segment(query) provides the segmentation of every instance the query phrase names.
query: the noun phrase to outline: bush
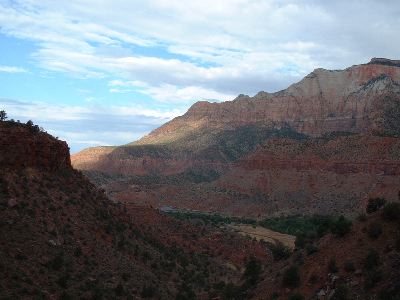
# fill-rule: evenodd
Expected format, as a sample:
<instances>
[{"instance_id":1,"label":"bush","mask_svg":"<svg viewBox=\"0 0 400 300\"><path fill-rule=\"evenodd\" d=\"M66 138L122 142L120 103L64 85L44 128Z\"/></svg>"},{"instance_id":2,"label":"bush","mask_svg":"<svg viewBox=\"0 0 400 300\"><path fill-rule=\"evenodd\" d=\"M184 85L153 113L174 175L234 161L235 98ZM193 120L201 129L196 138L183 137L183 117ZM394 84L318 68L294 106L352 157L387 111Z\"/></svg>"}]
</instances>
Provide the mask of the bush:
<instances>
[{"instance_id":1,"label":"bush","mask_svg":"<svg viewBox=\"0 0 400 300\"><path fill-rule=\"evenodd\" d=\"M65 291L63 291L62 294L61 294L59 299L62 300L72 300L73 298Z\"/></svg>"},{"instance_id":2,"label":"bush","mask_svg":"<svg viewBox=\"0 0 400 300\"><path fill-rule=\"evenodd\" d=\"M318 250L317 246L313 244L307 244L306 249L307 255L311 255L317 252Z\"/></svg>"},{"instance_id":3,"label":"bush","mask_svg":"<svg viewBox=\"0 0 400 300\"><path fill-rule=\"evenodd\" d=\"M229 283L225 285L222 291L222 296L224 300L240 299L241 294L240 287L237 286L232 283Z\"/></svg>"},{"instance_id":4,"label":"bush","mask_svg":"<svg viewBox=\"0 0 400 300\"><path fill-rule=\"evenodd\" d=\"M286 246L282 243L281 242L277 242L277 243L270 246L273 256L276 261L289 258L291 256L291 252L290 248Z\"/></svg>"},{"instance_id":5,"label":"bush","mask_svg":"<svg viewBox=\"0 0 400 300\"><path fill-rule=\"evenodd\" d=\"M279 298L279 294L276 292L274 292L271 297L271 300L275 300Z\"/></svg>"},{"instance_id":6,"label":"bush","mask_svg":"<svg viewBox=\"0 0 400 300\"><path fill-rule=\"evenodd\" d=\"M375 212L381 208L385 205L386 201L384 198L372 198L368 200L367 209L366 207L366 212L369 214Z\"/></svg>"},{"instance_id":7,"label":"bush","mask_svg":"<svg viewBox=\"0 0 400 300\"><path fill-rule=\"evenodd\" d=\"M367 290L372 289L378 282L382 280L382 274L381 270L377 269L372 269L374 270L369 270L365 275L364 288Z\"/></svg>"},{"instance_id":8,"label":"bush","mask_svg":"<svg viewBox=\"0 0 400 300\"><path fill-rule=\"evenodd\" d=\"M143 287L141 292L140 295L143 298L150 298L154 296L155 295L155 291L154 287L150 286L146 286L144 287Z\"/></svg>"},{"instance_id":9,"label":"bush","mask_svg":"<svg viewBox=\"0 0 400 300\"><path fill-rule=\"evenodd\" d=\"M308 282L313 285L314 284L318 282L320 278L319 277L317 274L313 273L309 278Z\"/></svg>"},{"instance_id":10,"label":"bush","mask_svg":"<svg viewBox=\"0 0 400 300\"><path fill-rule=\"evenodd\" d=\"M366 215L364 214L359 214L357 218L359 222L360 221L361 222L365 222L367 219Z\"/></svg>"},{"instance_id":11,"label":"bush","mask_svg":"<svg viewBox=\"0 0 400 300\"><path fill-rule=\"evenodd\" d=\"M299 293L294 293L296 294L291 294L288 298L288 300L303 300L305 299L304 296L303 296Z\"/></svg>"},{"instance_id":12,"label":"bush","mask_svg":"<svg viewBox=\"0 0 400 300\"><path fill-rule=\"evenodd\" d=\"M330 273L337 273L338 271L338 269L335 258L331 258L328 264L328 269Z\"/></svg>"},{"instance_id":13,"label":"bush","mask_svg":"<svg viewBox=\"0 0 400 300\"><path fill-rule=\"evenodd\" d=\"M368 229L368 235L371 239L375 240L383 233L381 225L377 223L371 223Z\"/></svg>"},{"instance_id":14,"label":"bush","mask_svg":"<svg viewBox=\"0 0 400 300\"><path fill-rule=\"evenodd\" d=\"M372 270L378 267L380 263L380 259L379 254L376 250L371 249L368 253L365 260L364 264L364 268L367 270Z\"/></svg>"},{"instance_id":15,"label":"bush","mask_svg":"<svg viewBox=\"0 0 400 300\"><path fill-rule=\"evenodd\" d=\"M192 300L196 299L196 295L191 286L186 283L183 283L175 299L176 300Z\"/></svg>"},{"instance_id":16,"label":"bush","mask_svg":"<svg viewBox=\"0 0 400 300\"><path fill-rule=\"evenodd\" d=\"M400 203L388 203L383 209L383 215L384 219L391 221L396 221L400 220Z\"/></svg>"},{"instance_id":17,"label":"bush","mask_svg":"<svg viewBox=\"0 0 400 300\"><path fill-rule=\"evenodd\" d=\"M351 261L346 261L344 265L344 269L345 271L350 273L355 271L355 267L353 262Z\"/></svg>"},{"instance_id":18,"label":"bush","mask_svg":"<svg viewBox=\"0 0 400 300\"><path fill-rule=\"evenodd\" d=\"M66 289L68 285L68 282L70 278L70 276L67 272L67 274L64 274L58 278L57 283L58 285L64 289Z\"/></svg>"},{"instance_id":19,"label":"bush","mask_svg":"<svg viewBox=\"0 0 400 300\"><path fill-rule=\"evenodd\" d=\"M258 260L253 257L247 262L245 271L244 272L243 277L246 281L248 283L252 285L254 285L258 282L260 274L261 274L261 268L262 270L261 264Z\"/></svg>"},{"instance_id":20,"label":"bush","mask_svg":"<svg viewBox=\"0 0 400 300\"><path fill-rule=\"evenodd\" d=\"M398 284L391 288L385 288L380 291L378 295L380 300L399 300L400 298L400 285Z\"/></svg>"},{"instance_id":21,"label":"bush","mask_svg":"<svg viewBox=\"0 0 400 300\"><path fill-rule=\"evenodd\" d=\"M284 272L282 282L284 286L294 288L299 286L300 284L300 278L297 266L292 266Z\"/></svg>"},{"instance_id":22,"label":"bush","mask_svg":"<svg viewBox=\"0 0 400 300\"><path fill-rule=\"evenodd\" d=\"M114 291L116 295L120 297L124 295L125 292L124 289L123 285L120 283L115 287Z\"/></svg>"},{"instance_id":23,"label":"bush","mask_svg":"<svg viewBox=\"0 0 400 300\"><path fill-rule=\"evenodd\" d=\"M332 233L340 237L342 237L346 235L346 234L350 232L352 226L352 222L348 220L343 216L341 216L332 224L331 231Z\"/></svg>"},{"instance_id":24,"label":"bush","mask_svg":"<svg viewBox=\"0 0 400 300\"><path fill-rule=\"evenodd\" d=\"M79 246L75 248L74 252L74 256L76 257L80 257L82 255L82 251L80 247Z\"/></svg>"},{"instance_id":25,"label":"bush","mask_svg":"<svg viewBox=\"0 0 400 300\"><path fill-rule=\"evenodd\" d=\"M346 300L350 299L349 297L349 293L348 288L344 285L339 285L341 286L337 287L334 293L330 299L331 300Z\"/></svg>"},{"instance_id":26,"label":"bush","mask_svg":"<svg viewBox=\"0 0 400 300\"><path fill-rule=\"evenodd\" d=\"M300 249L305 247L306 243L306 238L304 234L300 234L296 237L295 244L296 248L299 248Z\"/></svg>"},{"instance_id":27,"label":"bush","mask_svg":"<svg viewBox=\"0 0 400 300\"><path fill-rule=\"evenodd\" d=\"M47 263L47 266L51 269L55 270L56 271L60 270L62 268L64 264L64 258L62 254L57 254L52 260Z\"/></svg>"}]
</instances>

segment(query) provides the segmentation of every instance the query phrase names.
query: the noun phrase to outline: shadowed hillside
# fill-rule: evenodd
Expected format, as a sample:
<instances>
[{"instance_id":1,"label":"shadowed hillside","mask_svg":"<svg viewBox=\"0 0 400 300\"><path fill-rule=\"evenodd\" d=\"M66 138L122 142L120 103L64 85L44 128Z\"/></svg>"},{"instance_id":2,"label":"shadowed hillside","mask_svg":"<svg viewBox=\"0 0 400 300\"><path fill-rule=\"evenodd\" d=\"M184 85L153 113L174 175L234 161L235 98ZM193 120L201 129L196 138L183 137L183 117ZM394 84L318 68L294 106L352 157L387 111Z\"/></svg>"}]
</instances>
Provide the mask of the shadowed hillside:
<instances>
[{"instance_id":1,"label":"shadowed hillside","mask_svg":"<svg viewBox=\"0 0 400 300\"><path fill-rule=\"evenodd\" d=\"M257 257L264 262L268 261L269 253L266 249L233 233L227 235L206 226L196 226L161 215L149 208L127 207L110 201L103 192L90 183L82 174L71 167L67 145L35 127L11 122L0 122L1 141L0 156L3 161L0 176L0 257L0 294L2 299L138 299L146 298L157 299L173 299L178 295L184 299L209 299L211 294L218 295L211 285L221 280L240 282L242 270L250 256Z\"/></svg>"}]
</instances>

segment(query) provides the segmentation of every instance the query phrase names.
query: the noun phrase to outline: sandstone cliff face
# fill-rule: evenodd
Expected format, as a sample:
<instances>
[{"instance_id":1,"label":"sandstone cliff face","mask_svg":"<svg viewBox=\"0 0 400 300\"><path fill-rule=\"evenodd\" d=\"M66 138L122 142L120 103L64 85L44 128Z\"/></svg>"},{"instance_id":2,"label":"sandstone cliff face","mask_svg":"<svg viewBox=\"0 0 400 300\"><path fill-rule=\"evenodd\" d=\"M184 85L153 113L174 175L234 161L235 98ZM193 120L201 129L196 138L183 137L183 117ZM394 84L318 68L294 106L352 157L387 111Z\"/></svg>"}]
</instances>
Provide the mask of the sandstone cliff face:
<instances>
[{"instance_id":1,"label":"sandstone cliff face","mask_svg":"<svg viewBox=\"0 0 400 300\"><path fill-rule=\"evenodd\" d=\"M234 100L221 103L197 102L190 108L186 114L173 120L159 128L137 142L139 144L155 144L175 141L188 133L202 127L236 127L248 124L279 125L286 123L297 131L313 136L317 136L327 132L338 131L365 132L378 129L380 113L388 96L400 99L400 68L396 62L383 59L379 60L373 59L369 64L353 66L344 70L332 70L316 69L299 82L290 86L285 90L275 93L260 92L253 97L239 96Z\"/></svg>"},{"instance_id":2,"label":"sandstone cliff face","mask_svg":"<svg viewBox=\"0 0 400 300\"><path fill-rule=\"evenodd\" d=\"M0 165L4 168L37 168L49 171L54 171L62 169L72 169L71 164L68 143L56 139L44 132L37 131L33 128L23 124L8 122L0 122Z\"/></svg>"}]
</instances>

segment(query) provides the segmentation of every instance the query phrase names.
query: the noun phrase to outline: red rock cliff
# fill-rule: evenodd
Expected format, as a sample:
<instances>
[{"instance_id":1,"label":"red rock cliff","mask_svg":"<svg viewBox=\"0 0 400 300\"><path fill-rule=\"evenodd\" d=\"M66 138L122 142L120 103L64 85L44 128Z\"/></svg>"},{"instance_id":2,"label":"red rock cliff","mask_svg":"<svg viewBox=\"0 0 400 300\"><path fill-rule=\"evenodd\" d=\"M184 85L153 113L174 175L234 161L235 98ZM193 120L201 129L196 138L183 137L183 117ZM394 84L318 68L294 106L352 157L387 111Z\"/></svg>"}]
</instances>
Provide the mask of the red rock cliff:
<instances>
[{"instance_id":1,"label":"red rock cliff","mask_svg":"<svg viewBox=\"0 0 400 300\"><path fill-rule=\"evenodd\" d=\"M49 171L53 171L72 168L70 159L69 148L66 142L57 140L48 134L37 130L33 127L22 124L7 122L0 122L0 166L3 168L11 168L15 169L28 168L34 168L43 169Z\"/></svg>"}]
</instances>

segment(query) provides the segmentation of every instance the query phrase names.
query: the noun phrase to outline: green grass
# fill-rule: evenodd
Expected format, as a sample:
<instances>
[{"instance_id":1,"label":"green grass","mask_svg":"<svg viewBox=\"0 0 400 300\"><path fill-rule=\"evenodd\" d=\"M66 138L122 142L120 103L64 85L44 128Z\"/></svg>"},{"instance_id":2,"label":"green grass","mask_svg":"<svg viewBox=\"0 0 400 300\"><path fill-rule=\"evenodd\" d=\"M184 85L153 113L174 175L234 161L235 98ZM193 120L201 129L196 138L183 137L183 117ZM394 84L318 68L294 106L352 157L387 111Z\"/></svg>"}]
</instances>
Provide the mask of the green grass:
<instances>
[{"instance_id":1,"label":"green grass","mask_svg":"<svg viewBox=\"0 0 400 300\"><path fill-rule=\"evenodd\" d=\"M313 238L320 237L327 233L330 229L335 219L333 216L322 216L318 215L308 216L295 215L293 216L289 216L273 218L264 219L257 224L275 231L292 235L297 236L304 236L308 238Z\"/></svg>"},{"instance_id":2,"label":"green grass","mask_svg":"<svg viewBox=\"0 0 400 300\"><path fill-rule=\"evenodd\" d=\"M249 218L225 216L215 213L193 212L180 211L178 212L168 212L167 214L179 219L185 220L200 219L208 223L217 225L220 224L228 224L232 223L239 224L249 224L259 226L270 229L277 232L298 236L302 235L308 238L314 238L321 237L329 231L337 218L330 216L321 216L317 215L311 216L302 216L298 215L273 218L269 218L259 221Z\"/></svg>"},{"instance_id":3,"label":"green grass","mask_svg":"<svg viewBox=\"0 0 400 300\"><path fill-rule=\"evenodd\" d=\"M167 212L166 214L178 219L183 220L189 220L198 219L202 220L206 223L216 225L235 223L239 224L257 224L257 221L253 219L247 218L233 217L225 216L218 214L214 213L194 212L189 212L178 211L174 212Z\"/></svg>"}]
</instances>

